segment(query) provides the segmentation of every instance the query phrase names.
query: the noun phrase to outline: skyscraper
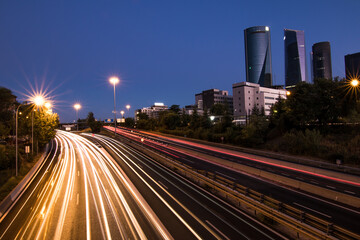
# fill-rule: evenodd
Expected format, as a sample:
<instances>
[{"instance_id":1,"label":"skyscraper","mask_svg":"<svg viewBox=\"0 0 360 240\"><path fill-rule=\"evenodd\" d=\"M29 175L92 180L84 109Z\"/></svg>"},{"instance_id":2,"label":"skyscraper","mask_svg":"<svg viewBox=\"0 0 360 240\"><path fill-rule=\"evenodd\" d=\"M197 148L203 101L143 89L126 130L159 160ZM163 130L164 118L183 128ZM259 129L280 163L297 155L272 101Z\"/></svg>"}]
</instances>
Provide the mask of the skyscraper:
<instances>
[{"instance_id":1,"label":"skyscraper","mask_svg":"<svg viewBox=\"0 0 360 240\"><path fill-rule=\"evenodd\" d=\"M350 80L353 79L360 79L360 51L359 53L349 54L345 56L345 67L346 79Z\"/></svg>"},{"instance_id":2,"label":"skyscraper","mask_svg":"<svg viewBox=\"0 0 360 240\"><path fill-rule=\"evenodd\" d=\"M246 77L246 81L259 84L262 86L270 87L272 84L272 73L271 54L270 31L269 27L265 26L254 26L256 27L251 27L244 30L245 46Z\"/></svg>"},{"instance_id":3,"label":"skyscraper","mask_svg":"<svg viewBox=\"0 0 360 240\"><path fill-rule=\"evenodd\" d=\"M315 43L312 47L312 54L313 74L313 79L320 78L332 79L332 73L331 56L330 43L328 42L318 42L320 43Z\"/></svg>"},{"instance_id":4,"label":"skyscraper","mask_svg":"<svg viewBox=\"0 0 360 240\"><path fill-rule=\"evenodd\" d=\"M293 86L302 81L307 81L306 72L305 46L304 31L296 30L284 29L284 35L285 57L285 87L289 87Z\"/></svg>"}]
</instances>

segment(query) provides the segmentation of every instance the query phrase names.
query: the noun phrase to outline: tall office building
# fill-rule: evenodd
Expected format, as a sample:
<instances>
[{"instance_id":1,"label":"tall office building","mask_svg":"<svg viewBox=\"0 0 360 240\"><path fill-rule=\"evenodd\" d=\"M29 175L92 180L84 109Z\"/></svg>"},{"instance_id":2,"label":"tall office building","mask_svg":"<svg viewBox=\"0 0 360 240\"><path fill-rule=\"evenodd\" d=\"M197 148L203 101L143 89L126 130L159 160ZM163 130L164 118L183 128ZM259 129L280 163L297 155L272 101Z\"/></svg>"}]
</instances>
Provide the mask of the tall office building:
<instances>
[{"instance_id":1,"label":"tall office building","mask_svg":"<svg viewBox=\"0 0 360 240\"><path fill-rule=\"evenodd\" d=\"M345 56L345 67L346 79L350 79L348 80L355 79L360 79L360 51L359 53L349 54Z\"/></svg>"},{"instance_id":2,"label":"tall office building","mask_svg":"<svg viewBox=\"0 0 360 240\"><path fill-rule=\"evenodd\" d=\"M305 46L305 42L304 31L296 30L284 29L284 35L285 57L285 87L291 87L302 81L307 81L306 72Z\"/></svg>"},{"instance_id":3,"label":"tall office building","mask_svg":"<svg viewBox=\"0 0 360 240\"><path fill-rule=\"evenodd\" d=\"M330 43L328 42L318 42L320 43L315 43L312 47L312 57L313 79L320 78L332 79L332 73L331 56Z\"/></svg>"},{"instance_id":4,"label":"tall office building","mask_svg":"<svg viewBox=\"0 0 360 240\"><path fill-rule=\"evenodd\" d=\"M244 30L245 46L246 77L246 81L258 84L261 86L271 87L272 83L272 71L271 54L270 31L269 27L265 26L257 26L255 27L251 27Z\"/></svg>"}]
</instances>

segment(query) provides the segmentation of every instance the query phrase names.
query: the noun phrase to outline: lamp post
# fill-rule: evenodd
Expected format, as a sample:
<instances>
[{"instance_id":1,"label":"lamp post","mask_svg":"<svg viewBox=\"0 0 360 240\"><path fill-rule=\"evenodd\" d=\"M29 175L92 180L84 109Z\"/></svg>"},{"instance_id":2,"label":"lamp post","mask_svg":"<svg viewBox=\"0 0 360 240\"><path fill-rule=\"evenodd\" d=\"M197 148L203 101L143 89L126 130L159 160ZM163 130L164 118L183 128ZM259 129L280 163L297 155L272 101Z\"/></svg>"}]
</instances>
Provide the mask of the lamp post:
<instances>
[{"instance_id":1,"label":"lamp post","mask_svg":"<svg viewBox=\"0 0 360 240\"><path fill-rule=\"evenodd\" d=\"M123 119L124 113L123 109L121 112L120 110L120 112L122 116Z\"/></svg>"},{"instance_id":2,"label":"lamp post","mask_svg":"<svg viewBox=\"0 0 360 240\"><path fill-rule=\"evenodd\" d=\"M77 132L78 130L78 111L81 107L82 106L78 103L77 103L75 104L74 105L74 109L76 110L76 114L77 128Z\"/></svg>"},{"instance_id":3,"label":"lamp post","mask_svg":"<svg viewBox=\"0 0 360 240\"><path fill-rule=\"evenodd\" d=\"M128 114L129 116L127 117L130 117L129 111L130 109L130 105L128 105L130 104L126 105L126 109L128 110Z\"/></svg>"},{"instance_id":4,"label":"lamp post","mask_svg":"<svg viewBox=\"0 0 360 240\"><path fill-rule=\"evenodd\" d=\"M17 107L15 115L16 121L15 120L16 124L15 123L16 127L16 137L15 135L16 141L16 167L15 165L16 169L16 176L18 176L18 112L21 105L21 104Z\"/></svg>"},{"instance_id":5,"label":"lamp post","mask_svg":"<svg viewBox=\"0 0 360 240\"><path fill-rule=\"evenodd\" d=\"M116 102L115 87L118 82L119 84L119 78L117 77L111 77L109 80L109 82L113 84L114 88L114 123L115 127L114 136L116 136L116 121L117 123L116 114Z\"/></svg>"},{"instance_id":6,"label":"lamp post","mask_svg":"<svg viewBox=\"0 0 360 240\"><path fill-rule=\"evenodd\" d=\"M33 155L34 143L34 110L35 112L37 108L47 104L51 104L49 103L45 103L45 101L44 97L40 95L36 95L32 100L36 108L32 111L32 153Z\"/></svg>"},{"instance_id":7,"label":"lamp post","mask_svg":"<svg viewBox=\"0 0 360 240\"><path fill-rule=\"evenodd\" d=\"M18 119L19 109L22 104L20 104L17 108L15 114L15 120L16 136L15 134L16 142L16 176L18 176ZM43 96L39 95L35 96L30 100L37 106L41 106L45 103L45 99ZM32 115L32 150L33 148L33 117ZM33 150L32 151L33 153Z\"/></svg>"}]
</instances>

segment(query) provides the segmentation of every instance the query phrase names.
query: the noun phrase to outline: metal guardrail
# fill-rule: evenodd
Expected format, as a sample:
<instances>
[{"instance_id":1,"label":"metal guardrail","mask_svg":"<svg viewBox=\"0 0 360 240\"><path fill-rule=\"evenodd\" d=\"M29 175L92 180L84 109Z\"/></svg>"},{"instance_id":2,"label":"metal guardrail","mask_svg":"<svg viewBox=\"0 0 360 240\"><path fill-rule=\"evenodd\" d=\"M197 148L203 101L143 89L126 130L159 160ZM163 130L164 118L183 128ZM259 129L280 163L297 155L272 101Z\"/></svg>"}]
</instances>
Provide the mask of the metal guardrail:
<instances>
[{"instance_id":1,"label":"metal guardrail","mask_svg":"<svg viewBox=\"0 0 360 240\"><path fill-rule=\"evenodd\" d=\"M244 205L285 226L286 226L295 231L303 234L312 239L342 239L347 240L356 239L360 239L360 235L359 235L334 224L324 220L267 196L239 184L226 178L204 170L198 170L191 167L176 160L169 161L158 159L165 165L198 183L201 183L228 199ZM162 155L160 151L154 150Z\"/></svg>"},{"instance_id":2,"label":"metal guardrail","mask_svg":"<svg viewBox=\"0 0 360 240\"><path fill-rule=\"evenodd\" d=\"M204 170L195 169L190 166L170 157L169 156L154 148L152 148L150 153L147 154L154 156L154 152L156 152L155 159L159 161L164 165L172 169L195 182L205 186L230 201L237 203L236 205L240 205L242 204L255 211L283 225L288 227L296 232L301 233L312 239L336 239L353 240L360 239L360 235L352 232L346 229L324 220L267 196L237 183L226 178ZM145 150L143 145L130 144L134 147L143 152ZM166 156L166 159L156 157L156 155Z\"/></svg>"}]
</instances>

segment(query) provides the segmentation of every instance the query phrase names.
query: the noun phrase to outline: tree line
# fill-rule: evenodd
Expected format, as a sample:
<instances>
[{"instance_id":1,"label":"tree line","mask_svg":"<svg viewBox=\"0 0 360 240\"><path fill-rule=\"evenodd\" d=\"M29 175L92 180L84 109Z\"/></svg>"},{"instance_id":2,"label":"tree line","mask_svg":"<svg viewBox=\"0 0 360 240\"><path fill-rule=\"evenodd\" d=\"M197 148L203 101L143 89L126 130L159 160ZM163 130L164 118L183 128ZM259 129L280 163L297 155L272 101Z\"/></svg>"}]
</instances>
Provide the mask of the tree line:
<instances>
[{"instance_id":1,"label":"tree line","mask_svg":"<svg viewBox=\"0 0 360 240\"><path fill-rule=\"evenodd\" d=\"M228 143L242 146L264 148L279 151L324 158L330 161L340 158L346 162L354 164L360 164L360 148L355 146L360 146L360 117L359 88L352 88L348 80L336 78L334 80L322 79L315 79L313 84L302 82L290 90L290 95L285 99L279 98L277 103L272 106L270 115L266 116L263 109L253 108L246 125L234 125L232 116L227 107L221 104L216 104L202 115L195 110L191 116L180 110L179 105L173 105L167 110L160 113L158 118L149 118L145 113L139 113L137 117L136 128L160 132L210 141ZM213 122L209 115L218 116ZM127 124L129 128L132 124Z\"/></svg>"},{"instance_id":2,"label":"tree line","mask_svg":"<svg viewBox=\"0 0 360 240\"><path fill-rule=\"evenodd\" d=\"M16 128L15 124L16 118L15 112L18 108L18 132L19 154L20 163L27 160L31 161L33 156L30 154L25 154L25 146L31 146L32 129L33 129L34 141L34 153L37 153L39 148L41 150L55 135L55 130L59 124L59 119L57 114L51 112L47 109L41 107L36 109L33 104L25 102L20 104L16 99L18 98L13 94L11 90L0 86L0 139L1 143L0 148L0 170L9 169L15 169L15 134Z\"/></svg>"}]
</instances>

